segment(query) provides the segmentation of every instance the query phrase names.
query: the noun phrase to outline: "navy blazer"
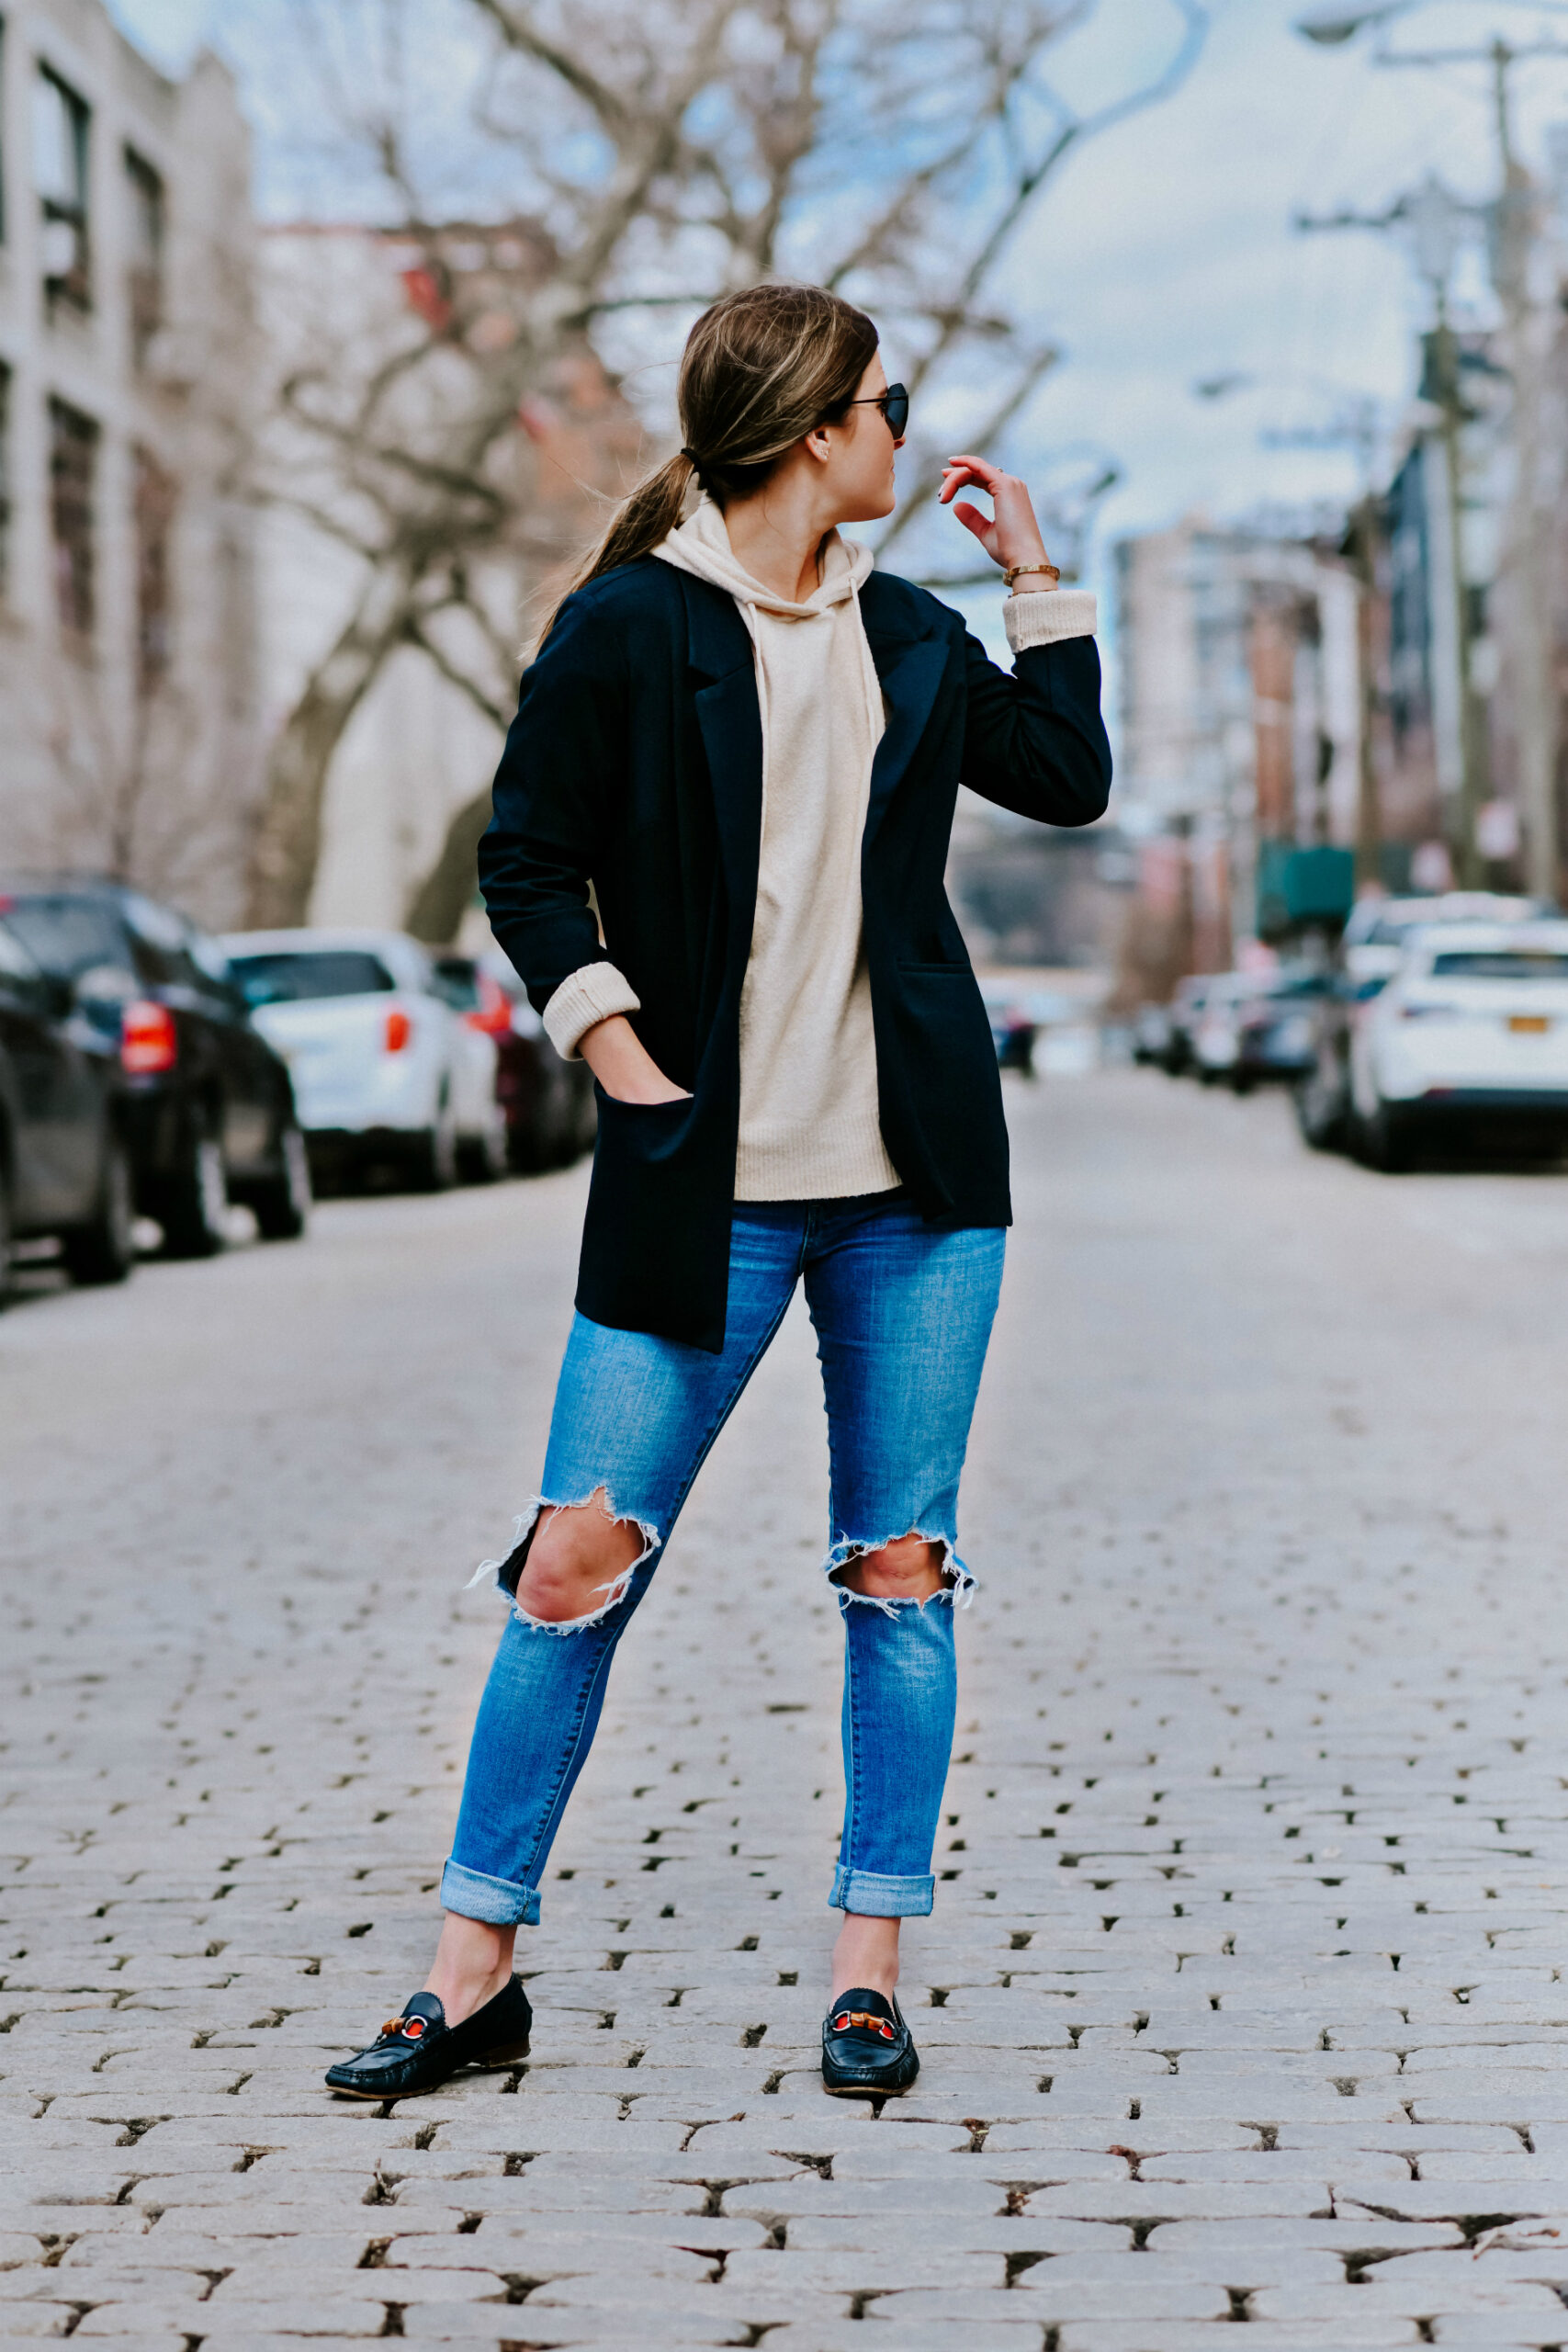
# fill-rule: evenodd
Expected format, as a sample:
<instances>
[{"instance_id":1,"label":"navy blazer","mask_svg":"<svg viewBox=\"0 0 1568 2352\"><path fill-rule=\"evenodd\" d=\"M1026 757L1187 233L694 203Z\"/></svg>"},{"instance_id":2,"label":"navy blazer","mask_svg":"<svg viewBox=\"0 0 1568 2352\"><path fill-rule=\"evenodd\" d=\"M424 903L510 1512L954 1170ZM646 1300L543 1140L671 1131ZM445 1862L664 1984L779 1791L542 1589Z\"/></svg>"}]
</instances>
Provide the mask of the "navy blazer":
<instances>
[{"instance_id":1,"label":"navy blazer","mask_svg":"<svg viewBox=\"0 0 1568 2352\"><path fill-rule=\"evenodd\" d=\"M590 1320L722 1350L739 1100L739 1012L755 910L762 805L762 745L751 639L729 594L648 556L600 576L569 599L523 686L493 788L493 820L479 847L479 873L492 927L541 1012L563 979L592 960L612 959L642 1000L632 1023L655 1061L693 1100L639 1106L598 1092L599 1125L576 1303ZM861 610L885 698L887 723L874 761L861 863L864 943L873 1000L881 1125L888 1152L919 1213L943 1227L1010 1224L1007 1129L989 1023L942 883L958 784L1021 815L1059 825L1086 825L1104 812L1111 776L1094 639L1081 637L1020 652L1011 676L994 666L956 613L908 582L874 571L861 590Z\"/></svg>"}]
</instances>

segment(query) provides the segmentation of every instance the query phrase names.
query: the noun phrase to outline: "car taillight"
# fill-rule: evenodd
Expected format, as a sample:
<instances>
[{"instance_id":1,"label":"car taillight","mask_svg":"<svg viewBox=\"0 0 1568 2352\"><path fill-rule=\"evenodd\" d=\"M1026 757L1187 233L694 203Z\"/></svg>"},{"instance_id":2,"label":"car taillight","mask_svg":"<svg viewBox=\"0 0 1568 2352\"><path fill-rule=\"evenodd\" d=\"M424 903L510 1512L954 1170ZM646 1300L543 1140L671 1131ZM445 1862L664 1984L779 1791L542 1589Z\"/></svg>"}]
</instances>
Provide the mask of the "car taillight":
<instances>
[{"instance_id":1,"label":"car taillight","mask_svg":"<svg viewBox=\"0 0 1568 2352\"><path fill-rule=\"evenodd\" d=\"M511 1005L502 989L488 973L480 972L476 978L480 1004L464 1015L468 1024L483 1033L494 1036L506 1035L512 1025Z\"/></svg>"},{"instance_id":2,"label":"car taillight","mask_svg":"<svg viewBox=\"0 0 1568 2352\"><path fill-rule=\"evenodd\" d=\"M123 1069L131 1076L163 1073L175 1067L177 1057L177 1031L169 1009L152 1001L132 1001L122 1007L120 1057Z\"/></svg>"},{"instance_id":3,"label":"car taillight","mask_svg":"<svg viewBox=\"0 0 1568 2352\"><path fill-rule=\"evenodd\" d=\"M408 1013L400 1008L393 1008L388 1012L385 1023L384 1048L388 1053L397 1053L408 1046L412 1035L412 1025Z\"/></svg>"}]
</instances>

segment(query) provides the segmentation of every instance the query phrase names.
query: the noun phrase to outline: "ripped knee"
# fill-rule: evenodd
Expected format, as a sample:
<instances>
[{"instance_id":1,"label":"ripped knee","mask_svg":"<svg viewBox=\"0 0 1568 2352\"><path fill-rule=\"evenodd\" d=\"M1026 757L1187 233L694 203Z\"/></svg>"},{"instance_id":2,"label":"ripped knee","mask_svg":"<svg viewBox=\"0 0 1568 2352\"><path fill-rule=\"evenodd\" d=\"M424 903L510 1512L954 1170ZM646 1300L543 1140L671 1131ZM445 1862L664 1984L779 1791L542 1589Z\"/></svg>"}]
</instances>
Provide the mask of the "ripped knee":
<instances>
[{"instance_id":1,"label":"ripped knee","mask_svg":"<svg viewBox=\"0 0 1568 2352\"><path fill-rule=\"evenodd\" d=\"M656 1532L634 1519L617 1516L606 1487L600 1486L583 1503L542 1505L514 1594L517 1606L529 1618L547 1624L567 1624L601 1616L623 1596L632 1573L657 1544Z\"/></svg>"},{"instance_id":2,"label":"ripped knee","mask_svg":"<svg viewBox=\"0 0 1568 2352\"><path fill-rule=\"evenodd\" d=\"M930 1541L915 1532L882 1545L856 1551L831 1573L831 1582L867 1598L891 1600L927 1600L954 1580L947 1566L947 1548L945 1543Z\"/></svg>"}]
</instances>

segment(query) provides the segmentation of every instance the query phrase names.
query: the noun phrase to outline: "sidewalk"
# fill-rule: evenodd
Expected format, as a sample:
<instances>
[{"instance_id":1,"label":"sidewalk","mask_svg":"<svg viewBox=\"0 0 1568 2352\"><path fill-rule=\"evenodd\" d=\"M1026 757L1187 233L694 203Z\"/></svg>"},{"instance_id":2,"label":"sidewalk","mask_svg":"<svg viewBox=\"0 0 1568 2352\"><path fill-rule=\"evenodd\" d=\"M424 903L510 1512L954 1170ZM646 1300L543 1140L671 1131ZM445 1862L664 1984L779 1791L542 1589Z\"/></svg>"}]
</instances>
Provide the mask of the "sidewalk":
<instances>
[{"instance_id":1,"label":"sidewalk","mask_svg":"<svg viewBox=\"0 0 1568 2352\"><path fill-rule=\"evenodd\" d=\"M11 1524L0 1963L0 2341L66 2336L141 2352L242 2352L384 2335L483 2347L759 2345L773 2352L1188 2352L1245 2319L1252 2349L1568 2345L1568 2116L1562 1489L1568 1183L1487 1177L1392 1183L1298 1153L1277 1100L1233 1103L1122 1072L1010 1093L1021 1216L966 1494L964 1546L985 1589L959 1630L964 1679L932 1921L910 1925L904 1993L924 2063L915 2092L881 2110L823 2098L817 2065L839 1806L837 1614L818 1582L825 1451L808 1329L794 1316L698 1489L620 1663L597 1747L550 1864L544 1924L519 1942L537 2014L531 2062L380 2112L327 2098L321 2070L397 2009L423 1976L472 1706L498 1627L494 1598L461 1586L535 1482L581 1200L581 1175L426 1200L329 1204L308 1245L141 1272L126 1292L39 1300L0 1320L0 1476Z\"/></svg>"}]
</instances>

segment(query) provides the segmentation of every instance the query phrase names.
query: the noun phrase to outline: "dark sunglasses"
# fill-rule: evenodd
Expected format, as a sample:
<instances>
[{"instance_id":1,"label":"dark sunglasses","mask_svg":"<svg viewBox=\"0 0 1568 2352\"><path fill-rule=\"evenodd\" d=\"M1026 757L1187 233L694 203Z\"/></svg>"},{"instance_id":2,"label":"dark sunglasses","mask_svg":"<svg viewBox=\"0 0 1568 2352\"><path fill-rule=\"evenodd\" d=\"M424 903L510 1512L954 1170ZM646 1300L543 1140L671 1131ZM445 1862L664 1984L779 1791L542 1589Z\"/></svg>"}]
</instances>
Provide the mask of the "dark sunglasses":
<instances>
[{"instance_id":1,"label":"dark sunglasses","mask_svg":"<svg viewBox=\"0 0 1568 2352\"><path fill-rule=\"evenodd\" d=\"M908 424L910 398L907 389L899 382L887 387L881 394L850 401L847 406L869 404L879 408L895 439L903 438Z\"/></svg>"}]
</instances>

